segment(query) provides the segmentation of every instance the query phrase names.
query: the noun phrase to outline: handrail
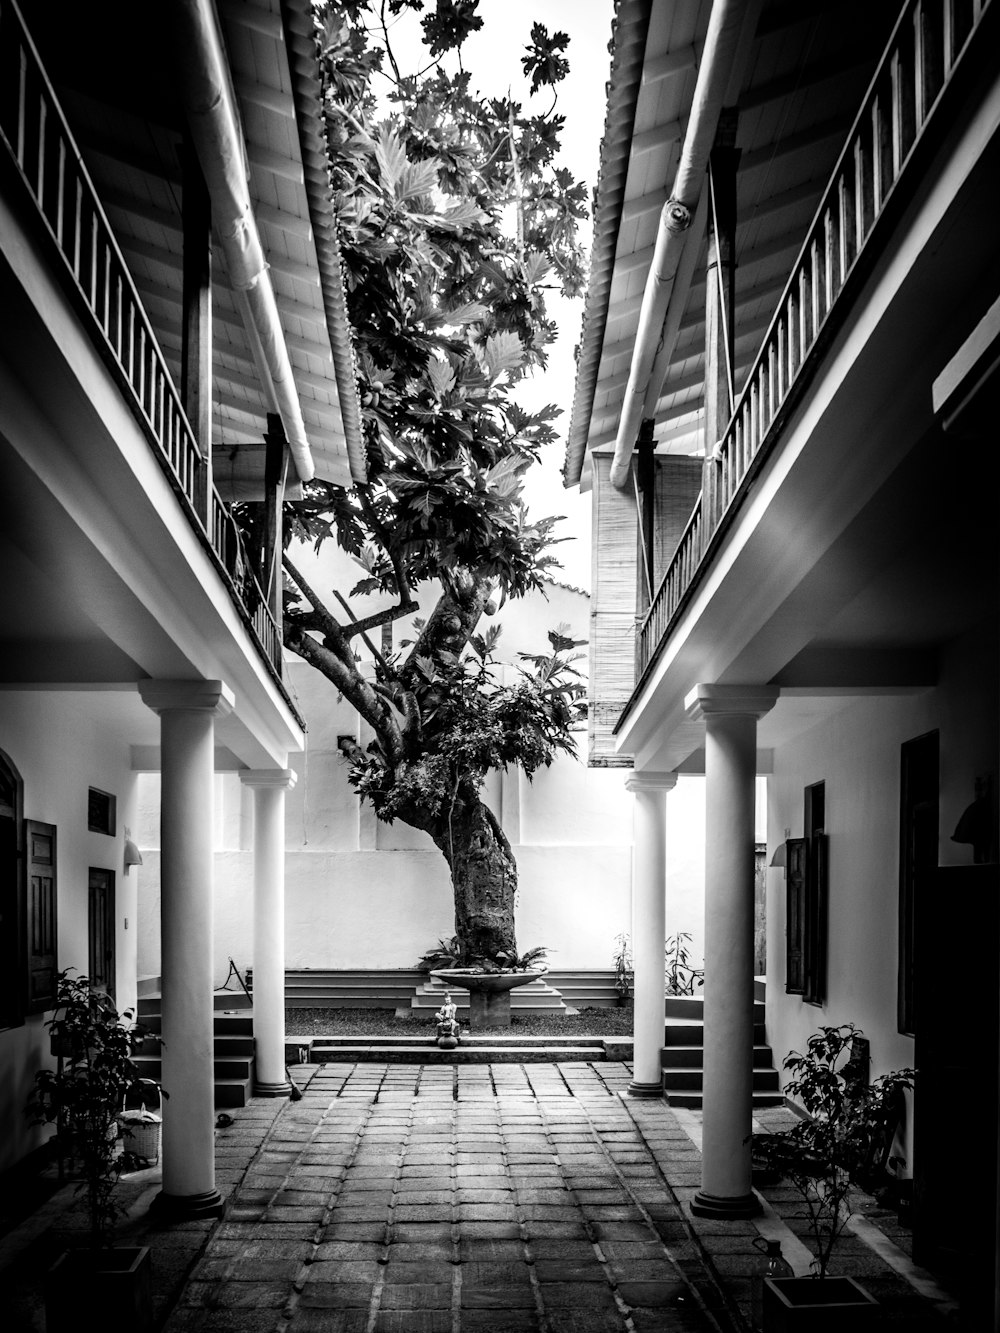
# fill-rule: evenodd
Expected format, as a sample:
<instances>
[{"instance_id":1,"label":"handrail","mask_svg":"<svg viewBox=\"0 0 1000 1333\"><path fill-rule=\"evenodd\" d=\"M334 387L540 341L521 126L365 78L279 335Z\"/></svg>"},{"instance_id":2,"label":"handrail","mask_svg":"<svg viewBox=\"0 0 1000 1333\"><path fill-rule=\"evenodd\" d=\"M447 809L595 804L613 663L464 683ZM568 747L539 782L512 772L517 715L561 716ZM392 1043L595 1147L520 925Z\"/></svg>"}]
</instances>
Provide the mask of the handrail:
<instances>
[{"instance_id":1,"label":"handrail","mask_svg":"<svg viewBox=\"0 0 1000 1333\"><path fill-rule=\"evenodd\" d=\"M0 0L0 135L66 267L66 277L90 317L89 326L167 474L190 523L209 540L231 591L246 612L259 648L280 678L281 637L253 572L245 565L237 581L232 558L234 525L215 488L211 487L209 531L202 516L204 485L210 472L112 229L51 84L14 0Z\"/></svg>"},{"instance_id":2,"label":"handrail","mask_svg":"<svg viewBox=\"0 0 1000 1333\"><path fill-rule=\"evenodd\" d=\"M711 455L716 467L715 483L702 493L636 637L637 681L672 626L724 516L742 495L753 462L780 426L779 416L798 378L812 366L817 340L943 93L988 8L991 0L907 0L861 105L724 434Z\"/></svg>"}]
</instances>

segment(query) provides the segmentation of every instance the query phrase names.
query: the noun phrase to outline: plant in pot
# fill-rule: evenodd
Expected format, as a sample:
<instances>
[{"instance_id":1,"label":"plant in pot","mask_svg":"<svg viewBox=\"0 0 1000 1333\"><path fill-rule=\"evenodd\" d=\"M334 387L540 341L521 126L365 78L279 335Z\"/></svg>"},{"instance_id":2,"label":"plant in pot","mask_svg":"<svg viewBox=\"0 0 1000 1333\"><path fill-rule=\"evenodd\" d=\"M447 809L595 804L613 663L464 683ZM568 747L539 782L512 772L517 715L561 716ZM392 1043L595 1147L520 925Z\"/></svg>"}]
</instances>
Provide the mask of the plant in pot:
<instances>
[{"instance_id":1,"label":"plant in pot","mask_svg":"<svg viewBox=\"0 0 1000 1333\"><path fill-rule=\"evenodd\" d=\"M852 1212L852 1188L870 1184L873 1164L896 1127L904 1089L913 1087L914 1070L904 1068L868 1081L867 1056L857 1057L863 1034L853 1023L821 1028L808 1039L805 1055L793 1050L782 1064L793 1076L784 1091L800 1100L807 1116L786 1131L752 1136L754 1160L789 1181L804 1199L815 1256L813 1277L764 1280L764 1329L769 1333L788 1333L799 1329L813 1333L846 1327L846 1321L873 1314L877 1303L852 1277L828 1276L832 1254Z\"/></svg>"},{"instance_id":2,"label":"plant in pot","mask_svg":"<svg viewBox=\"0 0 1000 1333\"><path fill-rule=\"evenodd\" d=\"M442 940L419 959L418 966L451 988L456 987L469 991L470 1026L474 1029L492 1026L510 1027L510 991L532 981L546 970L542 964L549 951L543 946L538 946L518 955L515 949L499 949L488 955L480 954L471 956L457 936L448 941Z\"/></svg>"},{"instance_id":3,"label":"plant in pot","mask_svg":"<svg viewBox=\"0 0 1000 1333\"><path fill-rule=\"evenodd\" d=\"M59 973L55 1009L48 1023L53 1051L61 1058L58 1068L39 1070L25 1110L35 1124L56 1124L60 1156L71 1157L86 1204L89 1247L65 1251L51 1269L46 1292L46 1317L49 1333L77 1325L81 1306L101 1310L103 1316L132 1330L151 1326L152 1316L149 1250L142 1246L113 1247L114 1228L121 1211L114 1191L124 1166L129 1131L121 1116L125 1095L141 1077L132 1055L146 1031L134 1023L131 1009L119 1014L108 994L91 989L89 979L70 970Z\"/></svg>"}]
</instances>

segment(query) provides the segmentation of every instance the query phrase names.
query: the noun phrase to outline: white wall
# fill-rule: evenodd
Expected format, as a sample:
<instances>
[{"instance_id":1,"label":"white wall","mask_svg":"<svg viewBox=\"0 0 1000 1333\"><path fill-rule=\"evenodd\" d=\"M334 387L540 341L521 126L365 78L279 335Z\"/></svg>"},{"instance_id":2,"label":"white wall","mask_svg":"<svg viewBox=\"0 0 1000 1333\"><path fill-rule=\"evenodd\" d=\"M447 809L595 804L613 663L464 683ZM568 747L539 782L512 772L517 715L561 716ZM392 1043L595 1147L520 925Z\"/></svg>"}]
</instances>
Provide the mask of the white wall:
<instances>
[{"instance_id":1,"label":"white wall","mask_svg":"<svg viewBox=\"0 0 1000 1333\"><path fill-rule=\"evenodd\" d=\"M826 829L829 840L829 920L828 997L822 1008L785 994L785 878L781 868L768 870L768 945L767 1031L778 1064L791 1049L802 1050L807 1037L820 1026L856 1022L871 1042L872 1076L913 1064L913 1039L897 1031L898 874L900 750L902 743L936 728L941 729L940 864L971 863L972 847L950 841L960 814L973 799L975 775L997 773L997 702L994 691L996 639L979 633L953 646L943 659L940 686L917 695L849 700L834 716L776 752L774 774L769 784L769 846L776 846L790 827L792 837L803 835L803 786L825 781ZM942 904L942 945L947 950L947 907Z\"/></svg>"},{"instance_id":2,"label":"white wall","mask_svg":"<svg viewBox=\"0 0 1000 1333\"><path fill-rule=\"evenodd\" d=\"M58 966L87 971L88 869L95 866L115 871L117 1005L120 1011L135 1004L136 940L136 871L123 875L124 826L133 824L135 775L130 771L128 747L107 728L88 705L92 697L86 693L0 691L0 745L22 775L24 790L24 817L56 825ZM49 1055L45 1015L32 1015L21 1025L0 1033L0 1121L6 1128L0 1139L0 1171L13 1164L49 1134L29 1126L22 1112L36 1069L54 1064ZM87 831L88 788L92 786L117 796L116 834L112 836Z\"/></svg>"}]
</instances>

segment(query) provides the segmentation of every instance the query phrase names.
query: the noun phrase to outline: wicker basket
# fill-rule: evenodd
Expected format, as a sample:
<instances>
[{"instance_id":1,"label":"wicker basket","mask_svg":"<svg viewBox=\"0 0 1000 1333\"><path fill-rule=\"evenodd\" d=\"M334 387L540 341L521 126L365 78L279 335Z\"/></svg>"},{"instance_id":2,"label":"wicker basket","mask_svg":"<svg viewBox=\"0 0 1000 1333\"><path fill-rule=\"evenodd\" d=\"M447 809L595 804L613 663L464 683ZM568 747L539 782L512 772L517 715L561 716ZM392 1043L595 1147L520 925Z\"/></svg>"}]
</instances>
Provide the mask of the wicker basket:
<instances>
[{"instance_id":1,"label":"wicker basket","mask_svg":"<svg viewBox=\"0 0 1000 1333\"><path fill-rule=\"evenodd\" d=\"M161 1129L162 1118L160 1114L161 1096L159 1086L152 1080L144 1079L136 1082L125 1094L123 1108L118 1117L123 1133L122 1150L152 1165L158 1162L160 1153Z\"/></svg>"}]
</instances>

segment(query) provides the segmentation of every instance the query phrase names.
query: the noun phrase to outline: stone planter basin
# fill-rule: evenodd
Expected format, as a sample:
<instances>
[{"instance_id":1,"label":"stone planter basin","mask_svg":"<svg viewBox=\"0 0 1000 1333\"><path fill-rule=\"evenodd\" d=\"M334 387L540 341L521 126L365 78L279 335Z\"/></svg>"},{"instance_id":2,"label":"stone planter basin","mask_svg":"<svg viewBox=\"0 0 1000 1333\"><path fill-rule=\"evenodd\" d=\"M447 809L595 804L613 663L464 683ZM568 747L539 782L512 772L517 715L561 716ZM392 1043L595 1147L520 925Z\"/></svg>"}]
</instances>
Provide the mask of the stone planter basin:
<instances>
[{"instance_id":1,"label":"stone planter basin","mask_svg":"<svg viewBox=\"0 0 1000 1333\"><path fill-rule=\"evenodd\" d=\"M520 972L480 972L473 969L456 968L432 970L431 975L439 979L448 987L467 990L470 996L470 1027L474 1029L486 1026L510 1026L510 991L531 982L542 975L547 969L541 968Z\"/></svg>"}]
</instances>

